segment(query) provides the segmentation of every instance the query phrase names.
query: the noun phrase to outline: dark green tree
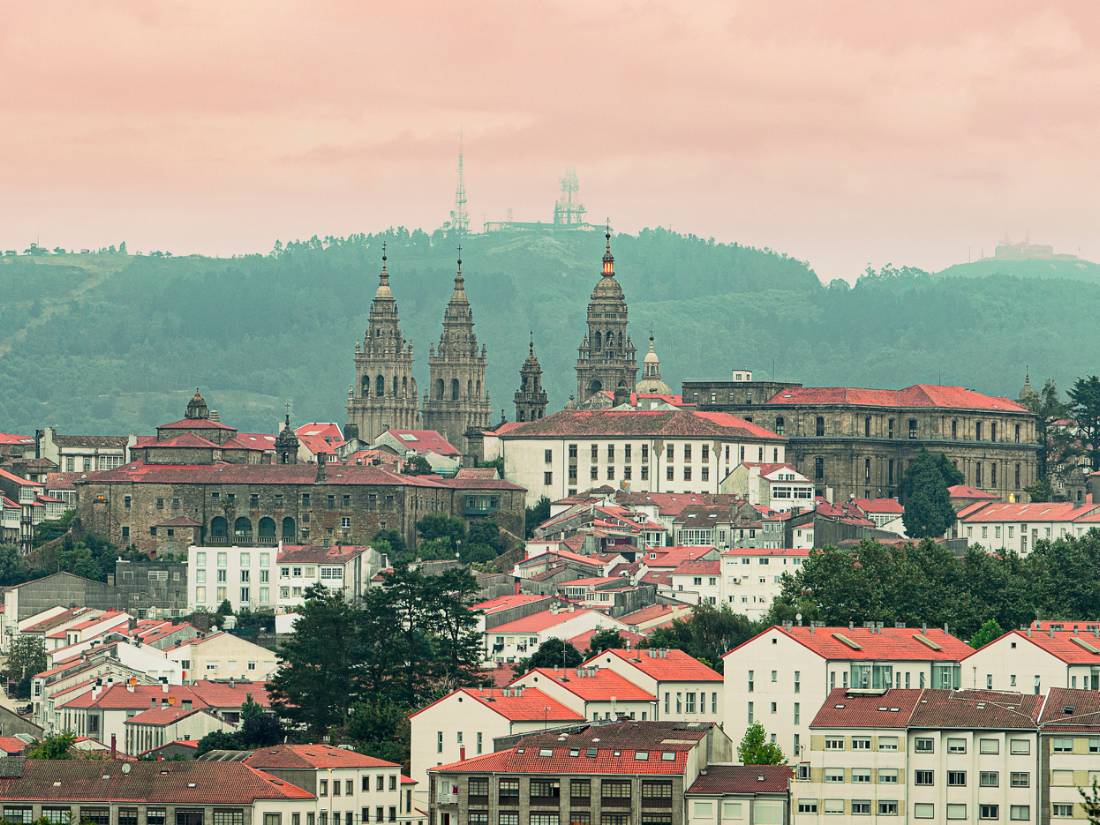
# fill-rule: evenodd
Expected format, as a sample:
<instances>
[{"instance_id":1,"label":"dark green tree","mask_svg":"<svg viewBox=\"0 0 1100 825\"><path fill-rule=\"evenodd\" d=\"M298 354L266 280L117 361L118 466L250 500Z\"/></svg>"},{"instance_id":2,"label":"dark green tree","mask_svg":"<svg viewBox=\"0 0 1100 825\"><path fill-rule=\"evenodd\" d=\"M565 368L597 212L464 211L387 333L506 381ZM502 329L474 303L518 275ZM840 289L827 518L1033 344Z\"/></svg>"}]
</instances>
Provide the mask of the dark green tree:
<instances>
[{"instance_id":1,"label":"dark green tree","mask_svg":"<svg viewBox=\"0 0 1100 825\"><path fill-rule=\"evenodd\" d=\"M740 762L745 765L784 765L787 761L781 749L777 744L768 741L766 732L761 722L755 721L747 728L738 746L738 757Z\"/></svg>"},{"instance_id":2,"label":"dark green tree","mask_svg":"<svg viewBox=\"0 0 1100 825\"><path fill-rule=\"evenodd\" d=\"M411 475L427 475L435 472L427 459L420 455L416 454L411 457L405 462L404 469L405 473Z\"/></svg>"},{"instance_id":3,"label":"dark green tree","mask_svg":"<svg viewBox=\"0 0 1100 825\"><path fill-rule=\"evenodd\" d=\"M696 605L688 619L674 619L671 625L658 628L651 633L641 645L647 648L660 648L679 649L721 672L723 667L722 658L726 652L754 635L760 629L745 616L733 612L728 605L716 606L708 604Z\"/></svg>"},{"instance_id":4,"label":"dark green tree","mask_svg":"<svg viewBox=\"0 0 1100 825\"><path fill-rule=\"evenodd\" d=\"M421 540L443 539L453 551L457 546L457 542L465 540L466 530L465 524L462 520L442 514L434 513L422 518L416 522L416 528Z\"/></svg>"},{"instance_id":5,"label":"dark green tree","mask_svg":"<svg viewBox=\"0 0 1100 825\"><path fill-rule=\"evenodd\" d=\"M276 716L266 711L248 695L241 708L241 727L237 733L242 749L267 747L283 741L284 734L281 724Z\"/></svg>"},{"instance_id":6,"label":"dark green tree","mask_svg":"<svg viewBox=\"0 0 1100 825\"><path fill-rule=\"evenodd\" d=\"M241 745L239 733L221 730L216 730L207 734L200 739L197 750L197 755L202 755L212 750L237 750L241 749Z\"/></svg>"},{"instance_id":7,"label":"dark green tree","mask_svg":"<svg viewBox=\"0 0 1100 825\"><path fill-rule=\"evenodd\" d=\"M903 520L908 535L916 539L943 536L955 521L955 511L951 503L948 487L962 482L962 476L945 456L922 450L907 470L902 480L901 495L905 509Z\"/></svg>"},{"instance_id":8,"label":"dark green tree","mask_svg":"<svg viewBox=\"0 0 1100 825\"><path fill-rule=\"evenodd\" d=\"M534 668L575 668L583 662L581 654L569 643L557 638L551 638L542 643L531 656L518 662L513 665L513 671L518 676L522 675Z\"/></svg>"},{"instance_id":9,"label":"dark green tree","mask_svg":"<svg viewBox=\"0 0 1100 825\"><path fill-rule=\"evenodd\" d=\"M982 647L998 638L1005 633L996 618L991 618L986 621L970 639L969 643L970 647L977 649Z\"/></svg>"},{"instance_id":10,"label":"dark green tree","mask_svg":"<svg viewBox=\"0 0 1100 825\"><path fill-rule=\"evenodd\" d=\"M550 508L551 502L548 497L544 496L534 505L525 509L525 538L532 538L534 529L547 520L550 516Z\"/></svg>"},{"instance_id":11,"label":"dark green tree","mask_svg":"<svg viewBox=\"0 0 1100 825\"><path fill-rule=\"evenodd\" d=\"M590 639L588 647L584 655L584 659L587 660L605 650L610 649L618 649L625 648L626 644L618 630L607 628L603 628L596 631Z\"/></svg>"},{"instance_id":12,"label":"dark green tree","mask_svg":"<svg viewBox=\"0 0 1100 825\"><path fill-rule=\"evenodd\" d=\"M1027 489L1033 501L1050 501L1053 492L1052 477L1058 466L1064 462L1071 450L1072 437L1068 429L1060 422L1069 416L1069 406L1060 398L1054 379L1047 379L1040 391L1031 393L1021 400L1036 417L1036 439L1038 443L1035 484Z\"/></svg>"},{"instance_id":13,"label":"dark green tree","mask_svg":"<svg viewBox=\"0 0 1100 825\"><path fill-rule=\"evenodd\" d=\"M27 752L27 757L32 759L51 760L63 760L73 758L72 750L76 737L72 731L64 731L53 734L48 734L41 740L35 743Z\"/></svg>"},{"instance_id":14,"label":"dark green tree","mask_svg":"<svg viewBox=\"0 0 1100 825\"><path fill-rule=\"evenodd\" d=\"M31 679L34 675L46 669L47 661L43 639L39 637L17 634L11 642L4 672L5 680L12 685L16 698L26 698L30 696Z\"/></svg>"},{"instance_id":15,"label":"dark green tree","mask_svg":"<svg viewBox=\"0 0 1100 825\"><path fill-rule=\"evenodd\" d=\"M1093 471L1100 470L1100 377L1092 375L1085 378L1078 378L1068 393L1070 411L1075 421L1084 452Z\"/></svg>"},{"instance_id":16,"label":"dark green tree","mask_svg":"<svg viewBox=\"0 0 1100 825\"><path fill-rule=\"evenodd\" d=\"M395 530L390 529L377 531L372 542L384 541L388 545L391 556L391 562L395 561L406 556L407 550L406 543L401 533Z\"/></svg>"}]
</instances>

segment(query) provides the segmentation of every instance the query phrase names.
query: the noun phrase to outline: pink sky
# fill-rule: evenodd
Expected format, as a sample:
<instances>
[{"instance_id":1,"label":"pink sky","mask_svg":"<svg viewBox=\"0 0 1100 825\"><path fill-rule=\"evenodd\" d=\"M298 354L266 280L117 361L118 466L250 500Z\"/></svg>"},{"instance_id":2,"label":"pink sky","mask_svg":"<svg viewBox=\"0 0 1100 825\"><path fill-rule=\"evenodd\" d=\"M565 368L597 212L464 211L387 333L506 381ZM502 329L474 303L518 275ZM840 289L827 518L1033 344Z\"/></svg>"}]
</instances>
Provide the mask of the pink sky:
<instances>
[{"instance_id":1,"label":"pink sky","mask_svg":"<svg viewBox=\"0 0 1100 825\"><path fill-rule=\"evenodd\" d=\"M1006 233L1100 260L1100 5L1095 2L843 2L439 2L38 2L6 5L0 35L0 248L22 248L31 240L78 249L128 241L130 249L222 254L269 250L273 240L377 230L393 224L437 228L451 208L459 128L465 131L467 184L472 218L549 219L562 170L575 166L590 215L627 232L652 224L783 251L808 261L824 279L856 276L867 264L902 263L933 269L986 252Z\"/></svg>"}]
</instances>

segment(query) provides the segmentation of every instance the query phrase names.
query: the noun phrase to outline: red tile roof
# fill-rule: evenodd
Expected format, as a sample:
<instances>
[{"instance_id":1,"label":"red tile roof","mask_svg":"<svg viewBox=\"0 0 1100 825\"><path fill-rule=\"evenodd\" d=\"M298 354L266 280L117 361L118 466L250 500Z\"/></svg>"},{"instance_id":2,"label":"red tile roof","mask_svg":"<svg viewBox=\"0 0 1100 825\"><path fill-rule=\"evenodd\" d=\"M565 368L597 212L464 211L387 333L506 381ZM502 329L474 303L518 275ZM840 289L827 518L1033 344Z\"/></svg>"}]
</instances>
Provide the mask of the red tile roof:
<instances>
[{"instance_id":1,"label":"red tile roof","mask_svg":"<svg viewBox=\"0 0 1100 825\"><path fill-rule=\"evenodd\" d=\"M708 438L716 437L783 441L783 437L764 428L728 413L681 409L671 410L564 410L535 421L525 423L502 436L507 439L549 437L605 437L614 436Z\"/></svg>"},{"instance_id":2,"label":"red tile roof","mask_svg":"<svg viewBox=\"0 0 1100 825\"><path fill-rule=\"evenodd\" d=\"M953 499L996 500L997 496L994 494L969 485L959 484L948 488L949 497Z\"/></svg>"},{"instance_id":3,"label":"red tile roof","mask_svg":"<svg viewBox=\"0 0 1100 825\"><path fill-rule=\"evenodd\" d=\"M761 793L787 793L794 769L784 765L736 765L712 764L707 766L706 773L700 775L686 792L690 795L745 795Z\"/></svg>"},{"instance_id":4,"label":"red tile roof","mask_svg":"<svg viewBox=\"0 0 1100 825\"><path fill-rule=\"evenodd\" d=\"M969 728L1006 730L1035 729L1045 697L1041 695L981 690L924 690L911 716L910 726L916 728L965 729Z\"/></svg>"},{"instance_id":5,"label":"red tile roof","mask_svg":"<svg viewBox=\"0 0 1100 825\"><path fill-rule=\"evenodd\" d=\"M827 405L910 408L938 408L1027 413L1027 408L1006 398L986 395L962 387L924 384L917 384L898 390L872 389L845 387L793 387L782 390L767 401L767 405Z\"/></svg>"},{"instance_id":6,"label":"red tile roof","mask_svg":"<svg viewBox=\"0 0 1100 825\"><path fill-rule=\"evenodd\" d=\"M211 419L191 419L185 418L170 423L157 426L156 430L169 429L202 430L227 430L236 432L236 428L230 426L222 422Z\"/></svg>"},{"instance_id":7,"label":"red tile roof","mask_svg":"<svg viewBox=\"0 0 1100 825\"><path fill-rule=\"evenodd\" d=\"M565 610L555 613L548 610L522 617L493 628L491 632L496 635L507 633L535 633L557 626L577 617L593 613L592 610Z\"/></svg>"},{"instance_id":8,"label":"red tile roof","mask_svg":"<svg viewBox=\"0 0 1100 825\"><path fill-rule=\"evenodd\" d=\"M1084 664L1100 666L1100 638L1088 631L1075 632L1071 629L1061 630L1033 629L1030 634L1026 631L1016 629L1008 632L994 642L998 643L1009 637L1016 642L1018 647L1025 641L1032 644L1067 664Z\"/></svg>"},{"instance_id":9,"label":"red tile roof","mask_svg":"<svg viewBox=\"0 0 1100 825\"><path fill-rule=\"evenodd\" d=\"M1096 510L1097 506L1092 504L1078 505L1072 502L1041 502L1024 504L1019 503L994 502L964 515L960 512L960 518L969 523L1012 522L1071 522Z\"/></svg>"},{"instance_id":10,"label":"red tile roof","mask_svg":"<svg viewBox=\"0 0 1100 825\"><path fill-rule=\"evenodd\" d=\"M44 486L41 484L30 480L17 475L0 467L0 477L21 486Z\"/></svg>"},{"instance_id":11,"label":"red tile roof","mask_svg":"<svg viewBox=\"0 0 1100 825\"><path fill-rule=\"evenodd\" d=\"M1053 687L1049 691L1039 722L1043 727L1060 731L1068 730L1095 733L1100 732L1100 692L1092 690L1081 690Z\"/></svg>"},{"instance_id":12,"label":"red tile roof","mask_svg":"<svg viewBox=\"0 0 1100 825\"><path fill-rule=\"evenodd\" d=\"M618 617L624 624L634 626L660 618L676 616L689 612L684 605L654 604Z\"/></svg>"},{"instance_id":13,"label":"red tile roof","mask_svg":"<svg viewBox=\"0 0 1100 825\"><path fill-rule=\"evenodd\" d=\"M30 445L35 443L35 439L31 436L4 433L0 433L0 445Z\"/></svg>"},{"instance_id":14,"label":"red tile roof","mask_svg":"<svg viewBox=\"0 0 1100 825\"><path fill-rule=\"evenodd\" d=\"M607 668L550 669L546 668L536 668L515 681L536 688L543 679L552 681L585 701L655 701L656 697L632 683L616 672Z\"/></svg>"},{"instance_id":15,"label":"red tile roof","mask_svg":"<svg viewBox=\"0 0 1100 825\"><path fill-rule=\"evenodd\" d=\"M455 477L461 479L495 479L500 477L495 467L463 467L458 470Z\"/></svg>"},{"instance_id":16,"label":"red tile roof","mask_svg":"<svg viewBox=\"0 0 1100 825\"><path fill-rule=\"evenodd\" d=\"M223 443L221 448L226 450L239 449L264 452L273 451L275 446L275 436L261 433L242 433L238 432Z\"/></svg>"},{"instance_id":17,"label":"red tile roof","mask_svg":"<svg viewBox=\"0 0 1100 825\"><path fill-rule=\"evenodd\" d=\"M621 581L619 577L608 576L604 577L594 577L580 578L568 581L558 583L557 587L594 587L598 585Z\"/></svg>"},{"instance_id":18,"label":"red tile roof","mask_svg":"<svg viewBox=\"0 0 1100 825\"><path fill-rule=\"evenodd\" d=\"M603 628L596 628L571 638L567 641L579 652L583 654L587 652L592 639L595 635L603 630ZM618 634L625 644L635 647L647 638L644 635L627 630L617 629Z\"/></svg>"},{"instance_id":19,"label":"red tile roof","mask_svg":"<svg viewBox=\"0 0 1100 825\"><path fill-rule=\"evenodd\" d=\"M170 685L165 692L161 685L135 685L115 684L105 688L96 696L94 691L88 691L61 706L74 709L95 707L105 710L142 710L161 706L164 701L169 701L168 707L182 707L183 700L191 701L194 708L206 707L206 703L195 695L194 690L190 686Z\"/></svg>"},{"instance_id":20,"label":"red tile roof","mask_svg":"<svg viewBox=\"0 0 1100 825\"><path fill-rule=\"evenodd\" d=\"M528 687L518 691L511 688L462 688L416 712L412 716L422 713L440 702L456 697L455 702L461 702L470 699L492 710L510 721L583 721L584 717L580 715L548 696L539 689Z\"/></svg>"},{"instance_id":21,"label":"red tile roof","mask_svg":"<svg viewBox=\"0 0 1100 825\"><path fill-rule=\"evenodd\" d=\"M185 708L173 706L153 708L136 714L126 719L124 724L142 724L162 727L170 725L184 718L200 712L200 708Z\"/></svg>"},{"instance_id":22,"label":"red tile roof","mask_svg":"<svg viewBox=\"0 0 1100 825\"><path fill-rule=\"evenodd\" d=\"M711 546L673 546L675 547L647 548L644 557L639 557L648 568L675 569L685 562L697 560L701 557L715 552L715 548ZM656 558L650 558L655 554Z\"/></svg>"},{"instance_id":23,"label":"red tile roof","mask_svg":"<svg viewBox=\"0 0 1100 825\"><path fill-rule=\"evenodd\" d=\"M246 764L265 770L305 768L325 769L336 768L400 768L399 764L349 750L325 744L280 744L257 750L246 760Z\"/></svg>"},{"instance_id":24,"label":"red tile roof","mask_svg":"<svg viewBox=\"0 0 1100 825\"><path fill-rule=\"evenodd\" d=\"M721 562L717 559L713 560L692 560L683 562L672 571L672 575L703 576L716 576L720 575Z\"/></svg>"},{"instance_id":25,"label":"red tile roof","mask_svg":"<svg viewBox=\"0 0 1100 825\"><path fill-rule=\"evenodd\" d=\"M867 628L793 626L788 628L776 625L765 630L726 653L727 657L766 634L774 632L783 633L828 660L937 661L960 661L973 652L969 645L937 628L894 628L885 627L874 632Z\"/></svg>"},{"instance_id":26,"label":"red tile roof","mask_svg":"<svg viewBox=\"0 0 1100 825\"><path fill-rule=\"evenodd\" d=\"M900 515L904 513L904 507L897 499L889 498L855 498L854 502L859 508L868 513L889 514L895 514Z\"/></svg>"},{"instance_id":27,"label":"red tile roof","mask_svg":"<svg viewBox=\"0 0 1100 825\"><path fill-rule=\"evenodd\" d=\"M277 563L282 564L302 563L307 564L344 564L369 550L367 546L339 545L333 545L328 547L312 545L282 545L277 554Z\"/></svg>"},{"instance_id":28,"label":"red tile roof","mask_svg":"<svg viewBox=\"0 0 1100 825\"><path fill-rule=\"evenodd\" d=\"M450 443L442 434L435 430L425 429L396 429L390 428L387 432L410 450L418 452L431 452L445 456L460 456L461 452Z\"/></svg>"},{"instance_id":29,"label":"red tile roof","mask_svg":"<svg viewBox=\"0 0 1100 825\"><path fill-rule=\"evenodd\" d=\"M509 594L480 602L471 606L470 610L479 611L488 615L515 607L545 600L549 602L553 597L539 594Z\"/></svg>"},{"instance_id":30,"label":"red tile roof","mask_svg":"<svg viewBox=\"0 0 1100 825\"><path fill-rule=\"evenodd\" d=\"M908 725L910 717L922 694L923 689L893 689L881 694L848 694L847 688L837 688L831 691L811 723L811 728L828 728L835 727L905 729Z\"/></svg>"},{"instance_id":31,"label":"red tile roof","mask_svg":"<svg viewBox=\"0 0 1100 825\"><path fill-rule=\"evenodd\" d=\"M324 454L333 454L336 448L346 442L337 423L325 422L310 422L297 427L294 431L300 443L313 455Z\"/></svg>"},{"instance_id":32,"label":"red tile roof","mask_svg":"<svg viewBox=\"0 0 1100 825\"><path fill-rule=\"evenodd\" d=\"M28 748L28 744L16 737L12 736L0 736L0 750L9 755L18 755Z\"/></svg>"},{"instance_id":33,"label":"red tile roof","mask_svg":"<svg viewBox=\"0 0 1100 825\"><path fill-rule=\"evenodd\" d=\"M313 485L318 477L316 464L233 464L227 463L180 465L150 464L132 462L114 469L82 474L81 481L172 484L284 484ZM330 464L326 467L326 485L379 485L441 487L436 477L400 475L377 466Z\"/></svg>"},{"instance_id":34,"label":"red tile roof","mask_svg":"<svg viewBox=\"0 0 1100 825\"><path fill-rule=\"evenodd\" d=\"M219 708L240 708L248 698L262 707L270 707L270 699L266 684L262 682L251 682L235 681L231 683L206 680L198 680L191 687L196 696L212 707Z\"/></svg>"},{"instance_id":35,"label":"red tile roof","mask_svg":"<svg viewBox=\"0 0 1100 825\"><path fill-rule=\"evenodd\" d=\"M192 432L186 431L179 435L163 440L154 440L143 444L144 447L167 448L198 448L221 449L219 445Z\"/></svg>"},{"instance_id":36,"label":"red tile roof","mask_svg":"<svg viewBox=\"0 0 1100 825\"><path fill-rule=\"evenodd\" d=\"M807 557L808 557L811 551L804 548L731 548L722 551L722 555L734 557L749 556L753 557L760 556Z\"/></svg>"},{"instance_id":37,"label":"red tile roof","mask_svg":"<svg viewBox=\"0 0 1100 825\"><path fill-rule=\"evenodd\" d=\"M674 649L662 650L608 649L588 660L587 664L598 664L605 667L609 657L618 657L651 678L661 682L719 682L723 681L723 676L685 652Z\"/></svg>"}]
</instances>

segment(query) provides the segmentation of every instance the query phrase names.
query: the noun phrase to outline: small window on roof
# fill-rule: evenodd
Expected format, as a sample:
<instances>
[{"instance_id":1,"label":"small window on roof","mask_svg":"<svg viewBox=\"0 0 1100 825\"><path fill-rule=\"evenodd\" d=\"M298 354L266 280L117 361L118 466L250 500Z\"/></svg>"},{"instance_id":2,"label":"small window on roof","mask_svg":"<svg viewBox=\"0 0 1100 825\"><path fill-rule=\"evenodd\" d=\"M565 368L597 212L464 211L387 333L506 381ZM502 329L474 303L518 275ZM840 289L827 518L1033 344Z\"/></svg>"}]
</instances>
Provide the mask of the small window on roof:
<instances>
[{"instance_id":1,"label":"small window on roof","mask_svg":"<svg viewBox=\"0 0 1100 825\"><path fill-rule=\"evenodd\" d=\"M597 755L597 747L589 747L586 751L586 756L590 758L595 758Z\"/></svg>"},{"instance_id":2,"label":"small window on roof","mask_svg":"<svg viewBox=\"0 0 1100 825\"><path fill-rule=\"evenodd\" d=\"M548 748L544 748L539 750L539 757L551 757L553 754L553 750Z\"/></svg>"},{"instance_id":3,"label":"small window on roof","mask_svg":"<svg viewBox=\"0 0 1100 825\"><path fill-rule=\"evenodd\" d=\"M635 751L635 759L639 761L644 761L648 760L649 756L648 751Z\"/></svg>"},{"instance_id":4,"label":"small window on roof","mask_svg":"<svg viewBox=\"0 0 1100 825\"><path fill-rule=\"evenodd\" d=\"M676 753L674 752L666 751L661 753L661 759L664 761L675 761L676 757Z\"/></svg>"},{"instance_id":5,"label":"small window on roof","mask_svg":"<svg viewBox=\"0 0 1100 825\"><path fill-rule=\"evenodd\" d=\"M571 757L578 757L579 755L579 749L575 748L571 749L570 748L569 755Z\"/></svg>"}]
</instances>

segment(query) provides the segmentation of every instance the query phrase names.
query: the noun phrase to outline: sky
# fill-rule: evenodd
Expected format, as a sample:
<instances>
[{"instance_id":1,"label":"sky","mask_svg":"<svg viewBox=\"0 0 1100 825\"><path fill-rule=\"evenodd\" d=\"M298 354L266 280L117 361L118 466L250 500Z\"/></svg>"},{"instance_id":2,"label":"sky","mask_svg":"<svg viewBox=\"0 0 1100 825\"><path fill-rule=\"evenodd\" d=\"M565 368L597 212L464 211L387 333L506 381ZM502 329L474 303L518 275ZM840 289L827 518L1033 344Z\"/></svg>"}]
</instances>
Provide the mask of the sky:
<instances>
[{"instance_id":1,"label":"sky","mask_svg":"<svg viewBox=\"0 0 1100 825\"><path fill-rule=\"evenodd\" d=\"M1097 194L1100 190L1100 4L1093 2L773 0L707 2L433 2L205 0L82 3L0 1L0 248L21 249L33 241L75 249L127 242L129 249L225 255L269 250L274 241L405 227L437 228L453 205L459 133L464 134L466 181L472 223L504 218L549 220L562 172L575 167L590 217L631 233L650 225L784 252L809 263L823 279L854 279L869 265L912 265L932 270L990 253L1000 238L1050 243L1058 250L1100 260Z\"/></svg>"}]
</instances>

